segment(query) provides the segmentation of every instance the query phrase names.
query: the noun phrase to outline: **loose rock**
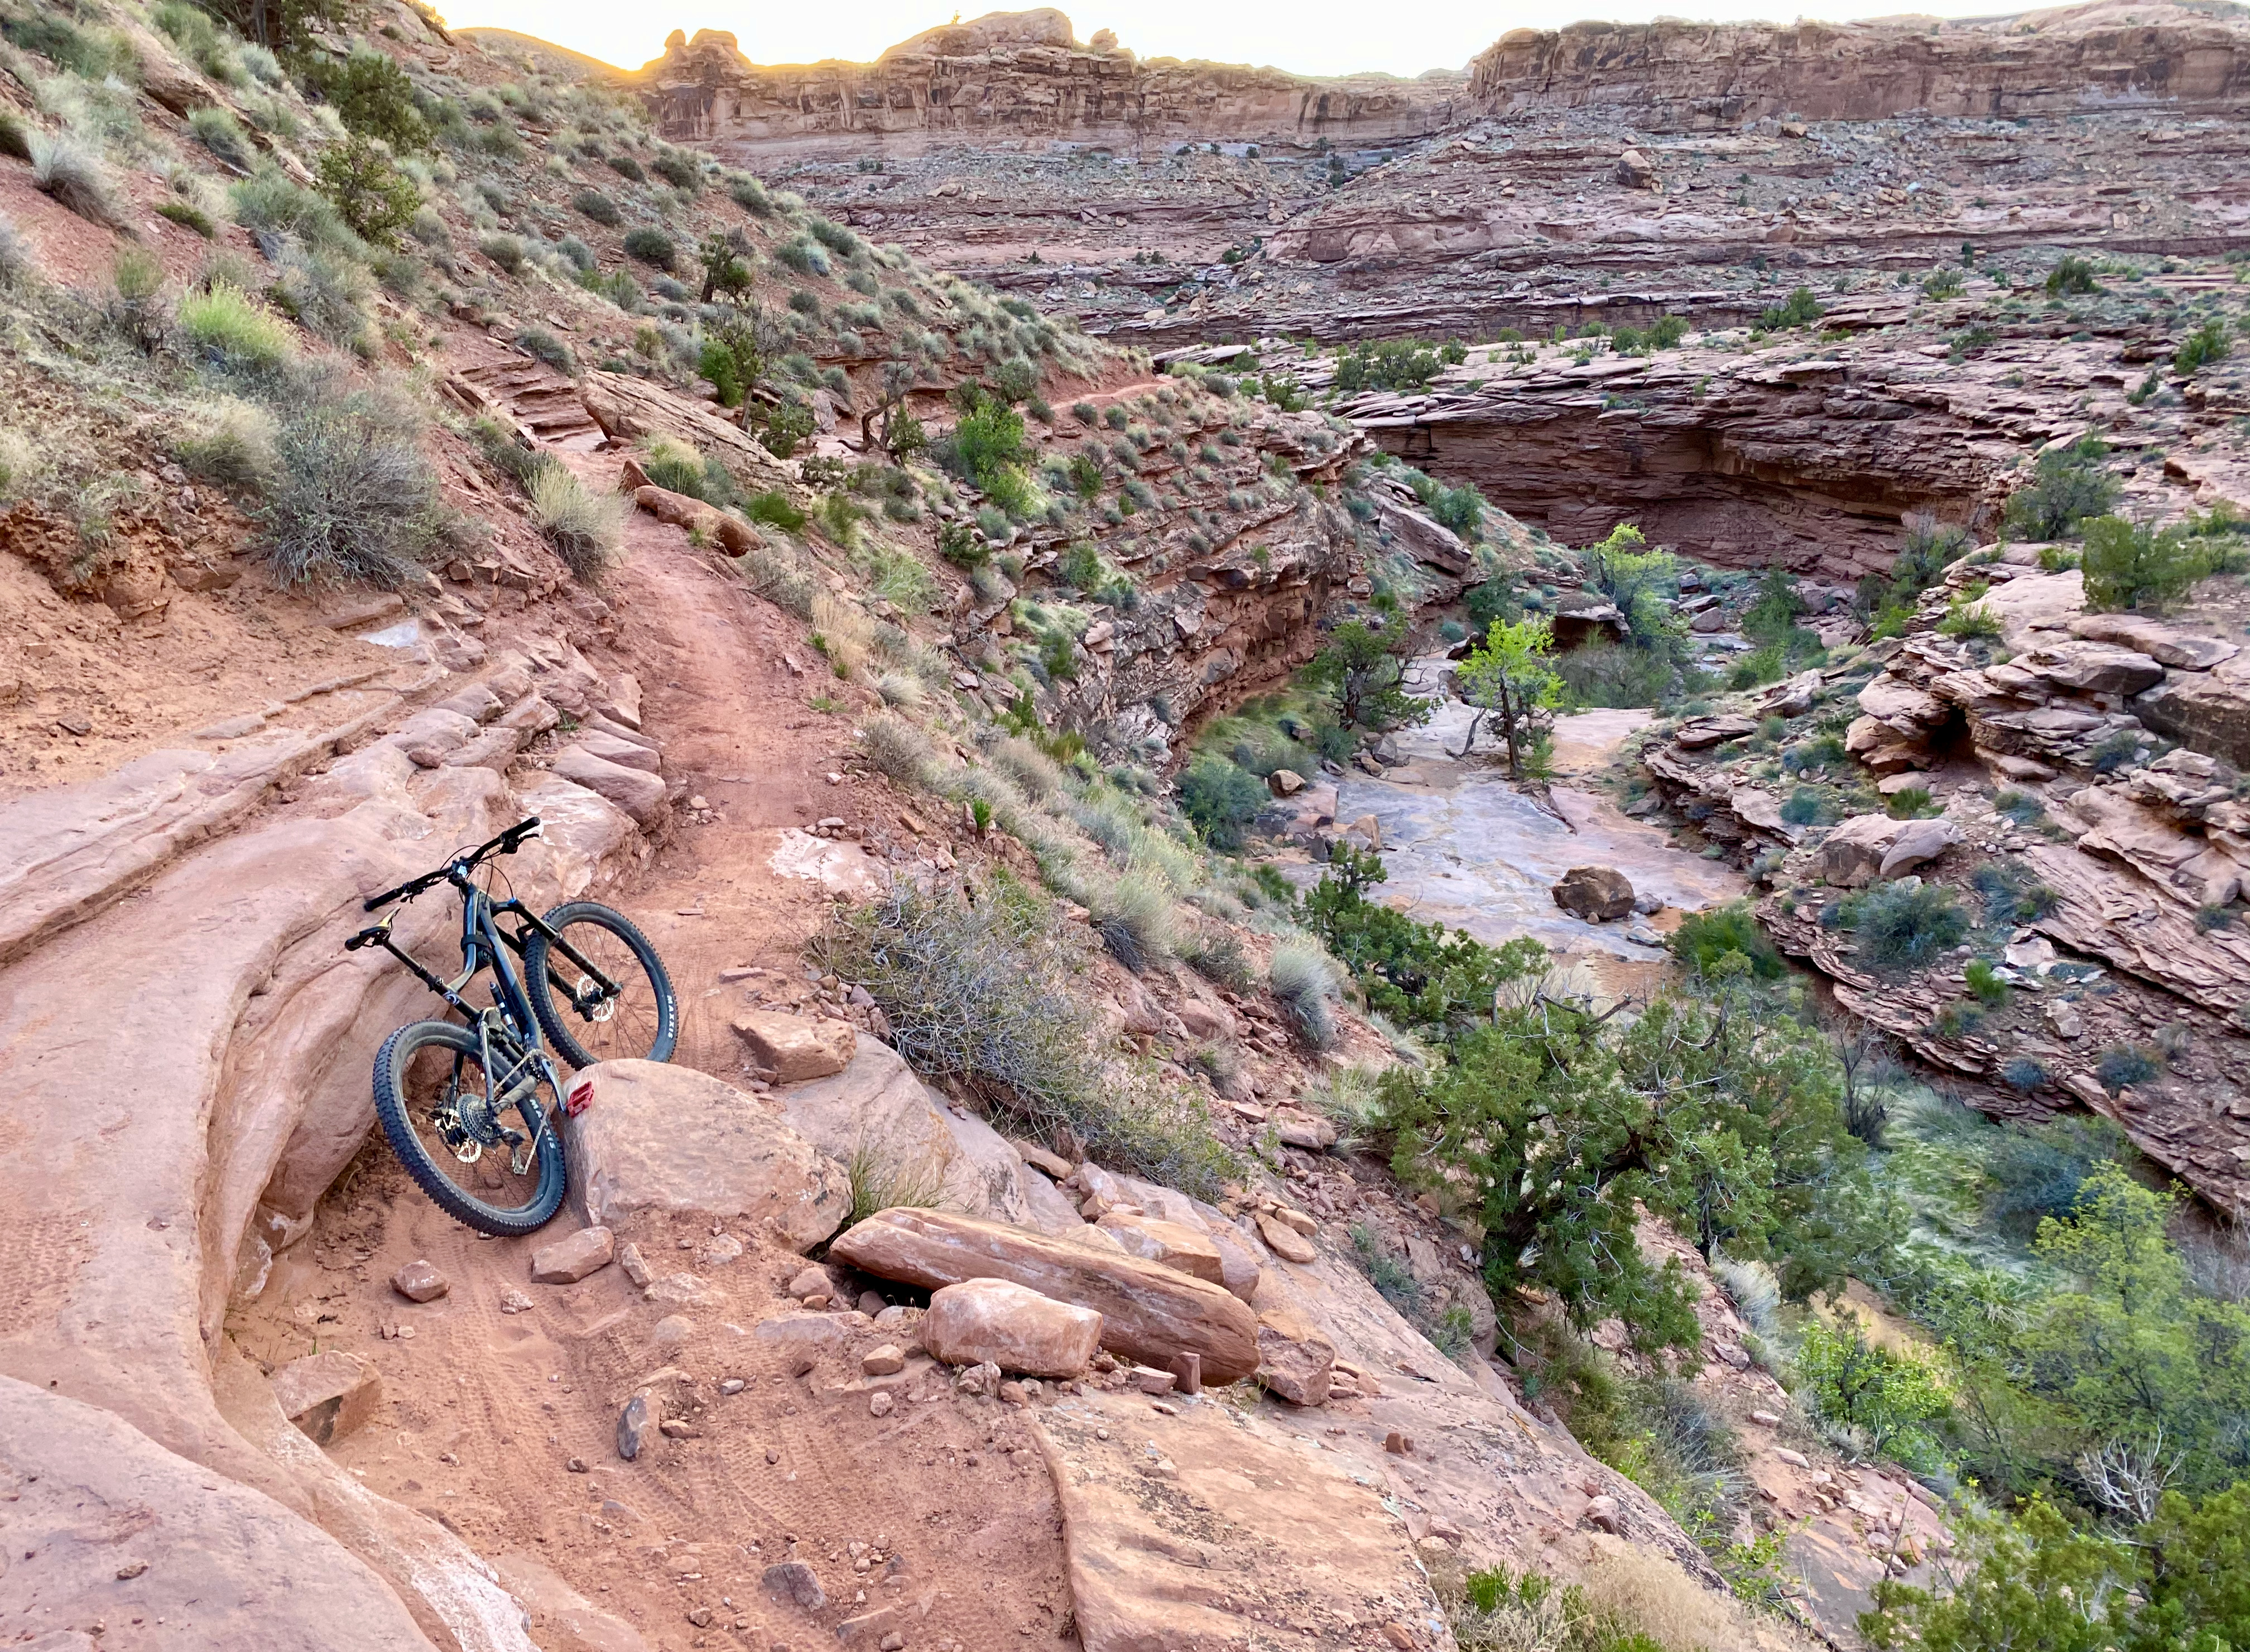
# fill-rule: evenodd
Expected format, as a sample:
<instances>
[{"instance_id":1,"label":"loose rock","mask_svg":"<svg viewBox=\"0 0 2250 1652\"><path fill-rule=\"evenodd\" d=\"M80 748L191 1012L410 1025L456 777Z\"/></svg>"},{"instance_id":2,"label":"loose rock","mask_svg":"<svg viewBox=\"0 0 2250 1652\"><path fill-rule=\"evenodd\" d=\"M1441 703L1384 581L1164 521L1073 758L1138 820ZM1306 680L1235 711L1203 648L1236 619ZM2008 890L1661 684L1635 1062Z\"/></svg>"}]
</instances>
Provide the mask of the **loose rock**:
<instances>
[{"instance_id":1,"label":"loose rock","mask_svg":"<svg viewBox=\"0 0 2250 1652\"><path fill-rule=\"evenodd\" d=\"M450 1282L442 1272L425 1259L418 1259L401 1267L393 1275L390 1284L400 1295L415 1303L426 1303L444 1296L450 1290Z\"/></svg>"},{"instance_id":2,"label":"loose rock","mask_svg":"<svg viewBox=\"0 0 2250 1652\"><path fill-rule=\"evenodd\" d=\"M576 1282L611 1263L615 1255L613 1232L605 1227L591 1227L542 1248L533 1255L531 1276L534 1282L552 1284Z\"/></svg>"},{"instance_id":3,"label":"loose rock","mask_svg":"<svg viewBox=\"0 0 2250 1652\"><path fill-rule=\"evenodd\" d=\"M932 1357L952 1365L992 1364L1008 1372L1061 1378L1078 1377L1087 1370L1101 1336L1103 1319L1100 1312L1052 1300L1024 1286L999 1279L977 1279L945 1287L935 1292L921 1328L923 1344Z\"/></svg>"}]
</instances>

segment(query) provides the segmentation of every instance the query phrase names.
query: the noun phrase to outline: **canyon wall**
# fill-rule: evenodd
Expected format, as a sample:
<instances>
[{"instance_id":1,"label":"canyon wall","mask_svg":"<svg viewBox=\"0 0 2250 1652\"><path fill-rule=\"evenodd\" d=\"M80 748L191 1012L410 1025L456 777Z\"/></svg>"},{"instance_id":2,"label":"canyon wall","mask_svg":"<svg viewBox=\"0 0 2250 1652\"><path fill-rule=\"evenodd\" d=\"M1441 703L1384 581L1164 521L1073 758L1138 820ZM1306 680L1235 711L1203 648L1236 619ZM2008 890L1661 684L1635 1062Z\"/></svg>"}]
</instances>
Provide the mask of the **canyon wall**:
<instances>
[{"instance_id":1,"label":"canyon wall","mask_svg":"<svg viewBox=\"0 0 2250 1652\"><path fill-rule=\"evenodd\" d=\"M1774 115L1814 120L1877 120L1911 111L1942 116L2012 118L2158 104L2181 114L2224 114L2250 86L2250 49L2239 8L2101 4L2049 13L1964 22L1706 24L1668 18L1645 24L1576 24L1559 31L1512 30L1472 62L1471 94L1480 113L1506 116L1559 107L1602 107L1618 110L1653 130L1715 130Z\"/></svg>"},{"instance_id":2,"label":"canyon wall","mask_svg":"<svg viewBox=\"0 0 2250 1652\"><path fill-rule=\"evenodd\" d=\"M675 30L662 57L623 79L642 94L662 135L739 160L917 154L941 143L1020 145L1039 140L1133 149L1143 144L1209 141L1305 146L1321 142L1384 142L1430 135L1466 114L1466 77L1453 73L1405 81L1381 74L1321 80L1266 68L1135 57L1105 30L1080 45L1063 13L1048 8L930 30L887 51L874 64L829 61L810 66L756 66L740 53L734 35L706 29L689 39Z\"/></svg>"}]
</instances>

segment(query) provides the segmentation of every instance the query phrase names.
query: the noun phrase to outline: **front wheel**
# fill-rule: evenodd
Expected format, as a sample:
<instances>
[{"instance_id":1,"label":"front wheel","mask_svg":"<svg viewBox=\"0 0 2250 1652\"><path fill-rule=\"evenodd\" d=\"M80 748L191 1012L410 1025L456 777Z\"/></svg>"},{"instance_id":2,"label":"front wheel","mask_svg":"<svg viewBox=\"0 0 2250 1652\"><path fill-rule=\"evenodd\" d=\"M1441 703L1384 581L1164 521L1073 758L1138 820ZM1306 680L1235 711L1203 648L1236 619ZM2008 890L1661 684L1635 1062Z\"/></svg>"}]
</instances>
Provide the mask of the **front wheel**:
<instances>
[{"instance_id":1,"label":"front wheel","mask_svg":"<svg viewBox=\"0 0 2250 1652\"><path fill-rule=\"evenodd\" d=\"M559 944L535 928L526 936L523 953L528 992L540 1025L559 1054L575 1068L617 1059L670 1060L679 1033L677 997L653 946L631 922L611 909L589 901L562 904L545 915L543 922L559 937Z\"/></svg>"},{"instance_id":2,"label":"front wheel","mask_svg":"<svg viewBox=\"0 0 2250 1652\"><path fill-rule=\"evenodd\" d=\"M535 1052L493 1053L497 1072L487 1073L478 1029L440 1021L423 1021L398 1028L383 1044L374 1065L374 1093L378 1116L395 1151L416 1182L448 1215L482 1232L507 1237L530 1234L553 1218L566 1195L567 1177L557 1101L545 1060Z\"/></svg>"}]
</instances>

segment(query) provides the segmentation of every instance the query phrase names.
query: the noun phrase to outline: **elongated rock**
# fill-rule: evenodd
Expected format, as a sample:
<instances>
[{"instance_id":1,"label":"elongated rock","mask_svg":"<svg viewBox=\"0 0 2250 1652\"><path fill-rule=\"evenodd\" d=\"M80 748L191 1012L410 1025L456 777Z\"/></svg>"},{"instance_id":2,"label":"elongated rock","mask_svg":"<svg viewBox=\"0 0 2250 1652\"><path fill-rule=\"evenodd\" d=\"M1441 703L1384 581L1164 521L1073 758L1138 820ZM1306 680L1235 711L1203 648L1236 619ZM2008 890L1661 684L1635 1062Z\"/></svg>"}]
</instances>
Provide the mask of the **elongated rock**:
<instances>
[{"instance_id":1,"label":"elongated rock","mask_svg":"<svg viewBox=\"0 0 2250 1652\"><path fill-rule=\"evenodd\" d=\"M1092 1309L1103 1316L1101 1345L1137 1362L1165 1368L1177 1352L1197 1353L1206 1382L1225 1384L1253 1373L1259 1365L1255 1317L1246 1305L1216 1284L1135 1256L1101 1250L1006 1224L939 1210L901 1208L882 1212L852 1228L833 1242L831 1255L878 1276L935 1289L977 1277L1011 1280L1059 1302Z\"/></svg>"}]
</instances>

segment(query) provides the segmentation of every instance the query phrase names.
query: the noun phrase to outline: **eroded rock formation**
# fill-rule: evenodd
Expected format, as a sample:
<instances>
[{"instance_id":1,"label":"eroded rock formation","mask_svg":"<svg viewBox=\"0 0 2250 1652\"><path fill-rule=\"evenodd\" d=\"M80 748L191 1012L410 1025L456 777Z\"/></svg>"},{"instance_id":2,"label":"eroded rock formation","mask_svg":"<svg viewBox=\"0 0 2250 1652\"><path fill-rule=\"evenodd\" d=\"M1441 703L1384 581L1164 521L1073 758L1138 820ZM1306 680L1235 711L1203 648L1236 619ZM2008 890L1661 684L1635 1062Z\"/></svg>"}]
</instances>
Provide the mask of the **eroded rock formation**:
<instances>
[{"instance_id":1,"label":"eroded rock formation","mask_svg":"<svg viewBox=\"0 0 2250 1652\"><path fill-rule=\"evenodd\" d=\"M1512 30L1472 61L1471 93L1481 110L1499 116L1570 106L1615 108L1652 130L1723 130L1769 114L1799 120L1874 120L1913 110L1934 115L2009 118L2077 114L2090 107L2162 103L2184 114L2225 113L2250 88L2250 45L2231 17L2187 5L2094 3L2025 17L1864 23L1707 24L1668 17L1646 24L1577 24L1558 31Z\"/></svg>"},{"instance_id":2,"label":"eroded rock formation","mask_svg":"<svg viewBox=\"0 0 2250 1652\"><path fill-rule=\"evenodd\" d=\"M1377 75L1322 80L1253 66L1138 59L1106 30L1080 45L1063 12L1044 8L934 28L887 50L873 64L755 65L741 54L733 34L708 30L671 35L664 56L623 79L645 96L659 132L676 142L695 142L729 159L766 167L782 159L918 155L937 145L1047 142L1130 147L1211 140L1310 147L1322 142L1381 143L1425 136L1460 115L1464 76L1438 73L1411 81Z\"/></svg>"}]
</instances>

